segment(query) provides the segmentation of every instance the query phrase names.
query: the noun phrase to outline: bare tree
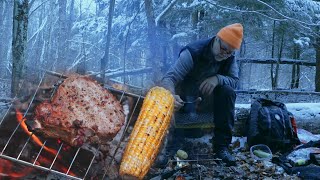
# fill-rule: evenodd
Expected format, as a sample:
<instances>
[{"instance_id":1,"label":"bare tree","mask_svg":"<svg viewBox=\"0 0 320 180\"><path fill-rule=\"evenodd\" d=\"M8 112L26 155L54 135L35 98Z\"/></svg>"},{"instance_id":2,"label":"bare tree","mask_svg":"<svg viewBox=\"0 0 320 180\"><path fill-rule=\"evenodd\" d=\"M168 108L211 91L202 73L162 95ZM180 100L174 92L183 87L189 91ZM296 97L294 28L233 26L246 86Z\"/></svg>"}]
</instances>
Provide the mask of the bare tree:
<instances>
[{"instance_id":1,"label":"bare tree","mask_svg":"<svg viewBox=\"0 0 320 180\"><path fill-rule=\"evenodd\" d=\"M157 49L158 49L156 45L156 29L154 11L152 1L153 0L145 0L145 8L147 19L147 31L148 37L147 37L149 45L149 53L147 56L148 61L151 65L153 69L153 76L152 78L153 82L157 82L160 78L159 75L161 74L159 66L159 62L160 62L157 58Z\"/></svg>"},{"instance_id":2,"label":"bare tree","mask_svg":"<svg viewBox=\"0 0 320 180\"><path fill-rule=\"evenodd\" d=\"M5 57L7 57L7 53L10 47L6 45L8 42L9 41L8 38L7 39L9 33L8 32L12 29L9 29L10 25L9 26L10 17L9 12L10 8L10 4L12 6L11 2L3 1L1 1L0 4L0 47L0 77L3 77L7 75L7 70L6 70L8 59Z\"/></svg>"},{"instance_id":3,"label":"bare tree","mask_svg":"<svg viewBox=\"0 0 320 180\"><path fill-rule=\"evenodd\" d=\"M67 24L66 5L67 1L65 0L59 0L59 22L58 41L58 55L57 66L57 70L61 70L63 72L65 71L66 67L64 63L65 62L67 61L67 57L66 53L67 45Z\"/></svg>"},{"instance_id":4,"label":"bare tree","mask_svg":"<svg viewBox=\"0 0 320 180\"><path fill-rule=\"evenodd\" d=\"M300 65L296 64L294 64L293 63L292 68L291 84L290 87L292 89L297 88L299 87L300 73ZM299 60L300 58L300 53L301 55L300 50L301 52L299 45L294 44L293 50L294 52L293 51L294 55L293 53L293 59L295 59Z\"/></svg>"},{"instance_id":5,"label":"bare tree","mask_svg":"<svg viewBox=\"0 0 320 180\"><path fill-rule=\"evenodd\" d=\"M108 23L108 27L106 39L105 52L105 53L102 59L101 60L101 76L103 80L105 79L105 75L106 67L109 61L109 54L111 38L112 26L112 20L114 11L115 1L116 0L110 0L109 10Z\"/></svg>"},{"instance_id":6,"label":"bare tree","mask_svg":"<svg viewBox=\"0 0 320 180\"><path fill-rule=\"evenodd\" d=\"M277 89L278 87L279 71L281 58L282 58L284 47L284 38L285 36L284 27L281 27L280 31L280 36L278 42L279 42L277 56L278 54L278 60L274 68L274 64L271 64L271 75L272 85L272 89ZM272 53L272 58L274 55L274 38L275 34L273 34L273 38ZM275 33L275 22L274 20L273 33ZM279 25L281 26L281 24Z\"/></svg>"},{"instance_id":7,"label":"bare tree","mask_svg":"<svg viewBox=\"0 0 320 180\"><path fill-rule=\"evenodd\" d=\"M316 42L314 46L315 46L316 52L316 68L315 83L315 90L316 92L320 92L320 39L319 35L316 39ZM319 31L319 28L318 29Z\"/></svg>"},{"instance_id":8,"label":"bare tree","mask_svg":"<svg viewBox=\"0 0 320 180\"><path fill-rule=\"evenodd\" d=\"M28 17L29 5L28 0L14 0L13 15L13 30L12 37L13 35L12 42L12 79L11 90L12 96L16 96L19 90L20 81L23 76L23 68L26 58L27 39L28 25Z\"/></svg>"}]
</instances>

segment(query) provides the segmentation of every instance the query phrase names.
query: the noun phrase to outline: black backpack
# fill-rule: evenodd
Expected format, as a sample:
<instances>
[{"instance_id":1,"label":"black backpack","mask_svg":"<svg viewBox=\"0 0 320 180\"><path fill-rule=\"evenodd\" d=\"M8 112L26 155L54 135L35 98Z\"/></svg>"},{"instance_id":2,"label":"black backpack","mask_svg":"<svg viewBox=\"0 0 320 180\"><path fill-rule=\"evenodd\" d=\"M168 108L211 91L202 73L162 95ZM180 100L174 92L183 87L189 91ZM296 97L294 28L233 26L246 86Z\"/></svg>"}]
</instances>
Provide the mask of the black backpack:
<instances>
[{"instance_id":1,"label":"black backpack","mask_svg":"<svg viewBox=\"0 0 320 180\"><path fill-rule=\"evenodd\" d=\"M257 144L264 144L268 145L273 152L279 151L284 152L293 149L296 145L301 144L297 136L297 132L293 128L291 120L292 120L293 116L286 108L285 104L278 102L272 101L267 99L259 98L251 104L250 115L247 122L247 135L248 145L251 146Z\"/></svg>"}]
</instances>

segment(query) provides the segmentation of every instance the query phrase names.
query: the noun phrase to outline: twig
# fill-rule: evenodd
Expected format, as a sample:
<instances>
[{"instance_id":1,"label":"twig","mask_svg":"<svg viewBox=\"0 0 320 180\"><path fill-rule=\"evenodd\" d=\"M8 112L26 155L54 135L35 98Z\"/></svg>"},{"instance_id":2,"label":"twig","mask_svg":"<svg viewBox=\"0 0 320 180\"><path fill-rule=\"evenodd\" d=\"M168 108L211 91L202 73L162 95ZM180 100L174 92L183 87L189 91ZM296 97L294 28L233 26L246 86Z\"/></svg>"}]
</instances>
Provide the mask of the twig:
<instances>
[{"instance_id":1,"label":"twig","mask_svg":"<svg viewBox=\"0 0 320 180\"><path fill-rule=\"evenodd\" d=\"M219 158L216 158L212 159L206 159L192 160L169 160L169 162L194 162L209 161L221 161L223 160Z\"/></svg>"}]
</instances>

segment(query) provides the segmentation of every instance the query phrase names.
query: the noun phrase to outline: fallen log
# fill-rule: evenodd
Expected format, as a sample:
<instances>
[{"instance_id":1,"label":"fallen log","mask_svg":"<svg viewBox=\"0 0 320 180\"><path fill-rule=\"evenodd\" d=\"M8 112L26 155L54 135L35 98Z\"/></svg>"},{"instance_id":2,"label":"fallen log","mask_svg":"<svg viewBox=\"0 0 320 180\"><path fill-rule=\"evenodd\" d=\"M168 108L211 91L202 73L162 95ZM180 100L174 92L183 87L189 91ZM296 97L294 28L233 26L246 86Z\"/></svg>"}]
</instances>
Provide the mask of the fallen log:
<instances>
[{"instance_id":1,"label":"fallen log","mask_svg":"<svg viewBox=\"0 0 320 180\"><path fill-rule=\"evenodd\" d=\"M294 116L295 117L298 128L304 129L315 134L320 134L320 103L289 103L287 104L286 104L288 111L290 111ZM234 136L245 136L245 127L246 121L249 116L250 112L250 104L236 104L236 118L234 128Z\"/></svg>"}]
</instances>

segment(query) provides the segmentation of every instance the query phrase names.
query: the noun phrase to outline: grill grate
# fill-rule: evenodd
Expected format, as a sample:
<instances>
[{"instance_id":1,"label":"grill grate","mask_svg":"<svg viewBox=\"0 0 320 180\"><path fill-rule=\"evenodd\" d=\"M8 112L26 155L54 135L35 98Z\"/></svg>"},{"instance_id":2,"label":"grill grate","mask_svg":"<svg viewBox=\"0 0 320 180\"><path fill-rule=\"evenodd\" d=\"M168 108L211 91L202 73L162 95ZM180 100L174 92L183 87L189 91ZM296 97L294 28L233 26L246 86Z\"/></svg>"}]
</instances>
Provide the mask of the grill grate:
<instances>
[{"instance_id":1,"label":"grill grate","mask_svg":"<svg viewBox=\"0 0 320 180\"><path fill-rule=\"evenodd\" d=\"M17 131L21 125L22 121L20 121L10 136L0 154L0 158L2 158L19 164L24 165L45 171L51 172L67 178L74 179L84 179L88 176L89 171L92 166L96 156L95 154L91 152L93 156L91 160L86 169L85 173L83 177L77 177L70 175L70 171L73 166L75 161L79 154L81 148L78 148L75 153L72 157L72 160L68 168L66 173L64 173L54 169L53 168L58 157L61 153L61 149L62 150L65 144L61 143L53 160L50 165L50 167L46 167L36 164L39 158L41 153L45 147L47 140L43 142L43 143L33 162L29 162L21 159L21 155L28 145L33 134L29 135L27 139L17 157L10 156L5 154L9 144L12 140L13 136L17 133ZM131 113L131 115L125 125L125 129L122 133L120 140L113 154L110 164L111 165L118 150L119 146L122 141L131 121L136 110L137 106L143 98L142 96L127 92L114 89L110 87L104 87L115 94L121 95L120 102L124 96L128 96L138 98ZM49 72L45 70L41 70L44 72L34 94L33 95L28 107L23 116L24 119L30 109L30 107L33 102L46 73ZM5 118L9 113L10 109L14 106L12 102L11 104L3 117L0 122L0 128ZM59 78L60 80L67 77L61 74ZM103 176L105 178L108 168L107 167ZM56 89L52 92L51 97L52 97ZM22 86L20 86L20 91ZM17 99L17 96L14 98Z\"/></svg>"}]
</instances>

